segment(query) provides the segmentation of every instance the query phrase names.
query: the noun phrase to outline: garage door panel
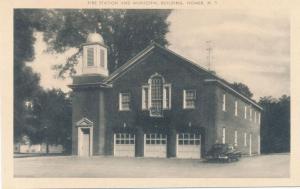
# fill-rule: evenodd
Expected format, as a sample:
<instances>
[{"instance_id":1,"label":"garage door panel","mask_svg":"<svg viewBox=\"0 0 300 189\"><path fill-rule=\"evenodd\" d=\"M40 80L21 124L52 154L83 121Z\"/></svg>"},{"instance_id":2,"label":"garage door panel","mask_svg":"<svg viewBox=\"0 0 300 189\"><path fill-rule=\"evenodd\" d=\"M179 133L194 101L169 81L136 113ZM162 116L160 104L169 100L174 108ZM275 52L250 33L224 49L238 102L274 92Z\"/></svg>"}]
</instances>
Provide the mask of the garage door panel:
<instances>
[{"instance_id":1,"label":"garage door panel","mask_svg":"<svg viewBox=\"0 0 300 189\"><path fill-rule=\"evenodd\" d=\"M114 156L123 157L134 157L135 155L135 136L134 134L124 133L116 133L114 136Z\"/></svg>"},{"instance_id":2,"label":"garage door panel","mask_svg":"<svg viewBox=\"0 0 300 189\"><path fill-rule=\"evenodd\" d=\"M163 134L153 133L149 134L145 134L144 137L145 142L144 143L144 157L160 157L165 158L167 153L167 144L166 146L167 140L167 136Z\"/></svg>"},{"instance_id":3,"label":"garage door panel","mask_svg":"<svg viewBox=\"0 0 300 189\"><path fill-rule=\"evenodd\" d=\"M135 155L135 146L131 144L124 144L122 145L116 145L115 148L115 156L124 157L134 157Z\"/></svg>"},{"instance_id":4,"label":"garage door panel","mask_svg":"<svg viewBox=\"0 0 300 189\"><path fill-rule=\"evenodd\" d=\"M177 157L180 158L201 159L201 135L197 134L187 133L180 133L178 134L177 135Z\"/></svg>"}]
</instances>

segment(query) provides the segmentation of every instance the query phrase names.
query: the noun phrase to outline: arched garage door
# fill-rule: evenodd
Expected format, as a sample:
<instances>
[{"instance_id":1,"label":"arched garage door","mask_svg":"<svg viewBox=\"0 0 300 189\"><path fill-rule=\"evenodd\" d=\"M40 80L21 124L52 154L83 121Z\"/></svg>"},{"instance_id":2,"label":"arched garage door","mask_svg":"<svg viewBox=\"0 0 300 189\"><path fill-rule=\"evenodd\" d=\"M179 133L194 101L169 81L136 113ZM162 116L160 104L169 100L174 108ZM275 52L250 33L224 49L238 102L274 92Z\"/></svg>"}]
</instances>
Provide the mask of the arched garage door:
<instances>
[{"instance_id":1,"label":"arched garage door","mask_svg":"<svg viewBox=\"0 0 300 189\"><path fill-rule=\"evenodd\" d=\"M177 157L180 158L201 159L201 136L200 134L186 133L178 133L177 136Z\"/></svg>"},{"instance_id":2,"label":"arched garage door","mask_svg":"<svg viewBox=\"0 0 300 189\"><path fill-rule=\"evenodd\" d=\"M135 155L135 135L130 133L115 133L114 136L114 156L125 157L134 157Z\"/></svg>"},{"instance_id":3,"label":"arched garage door","mask_svg":"<svg viewBox=\"0 0 300 189\"><path fill-rule=\"evenodd\" d=\"M167 157L167 135L163 134L153 133L149 134L145 134L144 137L144 157L160 157L164 158Z\"/></svg>"}]
</instances>

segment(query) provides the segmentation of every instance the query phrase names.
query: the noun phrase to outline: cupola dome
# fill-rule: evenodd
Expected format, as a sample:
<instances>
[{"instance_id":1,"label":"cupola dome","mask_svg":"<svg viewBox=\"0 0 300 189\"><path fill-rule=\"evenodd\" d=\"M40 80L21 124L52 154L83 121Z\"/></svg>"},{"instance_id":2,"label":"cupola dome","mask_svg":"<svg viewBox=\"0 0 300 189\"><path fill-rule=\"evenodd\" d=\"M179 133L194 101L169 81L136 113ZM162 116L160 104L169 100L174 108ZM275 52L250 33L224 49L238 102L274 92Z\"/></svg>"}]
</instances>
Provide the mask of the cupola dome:
<instances>
[{"instance_id":1,"label":"cupola dome","mask_svg":"<svg viewBox=\"0 0 300 189\"><path fill-rule=\"evenodd\" d=\"M104 41L102 37L99 33L93 32L95 33L92 33L88 34L87 41L85 42L90 43L99 43L104 44Z\"/></svg>"},{"instance_id":2,"label":"cupola dome","mask_svg":"<svg viewBox=\"0 0 300 189\"><path fill-rule=\"evenodd\" d=\"M107 59L107 48L101 35L95 32L93 33L88 34L86 43L82 43L82 49L83 53L81 65L82 69L82 75L97 75L108 76Z\"/></svg>"}]
</instances>

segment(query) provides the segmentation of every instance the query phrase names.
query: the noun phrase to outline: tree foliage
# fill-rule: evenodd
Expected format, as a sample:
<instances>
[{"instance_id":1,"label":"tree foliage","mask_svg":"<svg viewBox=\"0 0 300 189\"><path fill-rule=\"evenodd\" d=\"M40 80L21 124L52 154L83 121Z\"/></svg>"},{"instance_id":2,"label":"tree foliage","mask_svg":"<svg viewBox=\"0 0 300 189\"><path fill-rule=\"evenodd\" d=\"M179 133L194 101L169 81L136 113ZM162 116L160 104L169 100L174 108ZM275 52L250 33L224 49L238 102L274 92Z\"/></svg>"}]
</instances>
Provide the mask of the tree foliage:
<instances>
[{"instance_id":1,"label":"tree foliage","mask_svg":"<svg viewBox=\"0 0 300 189\"><path fill-rule=\"evenodd\" d=\"M234 89L247 97L252 98L253 96L253 94L250 90L248 86L242 83L239 83L235 82L231 84L231 87Z\"/></svg>"},{"instance_id":2,"label":"tree foliage","mask_svg":"<svg viewBox=\"0 0 300 189\"><path fill-rule=\"evenodd\" d=\"M44 37L49 46L49 51L62 52L71 47L80 48L80 45L85 42L88 34L92 32L96 32L102 35L109 51L108 56L108 68L111 73L113 71L139 52L148 45L153 40L159 43L163 46L167 45L168 43L165 37L168 31L168 25L167 18L171 11L169 10L130 10L122 9L118 10L52 10L47 13L47 28L44 32ZM65 72L74 73L74 65L77 63L78 57L73 55L66 64L62 64L57 66L60 72L61 77Z\"/></svg>"},{"instance_id":3,"label":"tree foliage","mask_svg":"<svg viewBox=\"0 0 300 189\"><path fill-rule=\"evenodd\" d=\"M31 124L32 126L31 132L28 134L33 144L43 142L50 144L63 144L65 147L70 145L71 140L72 122L72 110L70 98L64 93L60 90L56 89L41 91L33 101L33 110L32 112L35 117L34 118L35 121Z\"/></svg>"},{"instance_id":4,"label":"tree foliage","mask_svg":"<svg viewBox=\"0 0 300 189\"><path fill-rule=\"evenodd\" d=\"M268 97L264 97L260 99L259 103L264 109L262 116L261 127L261 148L262 152L266 153L283 152L290 152L290 97L285 95L284 95L278 99L273 98L269 96Z\"/></svg>"},{"instance_id":5,"label":"tree foliage","mask_svg":"<svg viewBox=\"0 0 300 189\"><path fill-rule=\"evenodd\" d=\"M22 133L26 133L26 116L25 101L32 99L41 89L39 85L39 75L33 72L31 68L25 65L26 62L31 62L34 58L34 49L33 45L35 41L33 34L36 29L40 29L39 19L41 12L37 11L32 12L28 9L26 10L22 9L16 9L14 13L14 137L15 141L20 140Z\"/></svg>"}]
</instances>

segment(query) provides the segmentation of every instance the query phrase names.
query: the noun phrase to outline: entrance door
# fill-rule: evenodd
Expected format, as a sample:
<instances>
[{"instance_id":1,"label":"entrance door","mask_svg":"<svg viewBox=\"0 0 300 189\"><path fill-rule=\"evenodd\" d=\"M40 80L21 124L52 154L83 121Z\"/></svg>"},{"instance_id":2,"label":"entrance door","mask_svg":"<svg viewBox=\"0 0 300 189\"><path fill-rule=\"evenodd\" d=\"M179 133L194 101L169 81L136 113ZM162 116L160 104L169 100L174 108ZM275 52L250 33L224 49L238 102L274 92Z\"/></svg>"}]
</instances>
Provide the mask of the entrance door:
<instances>
[{"instance_id":1,"label":"entrance door","mask_svg":"<svg viewBox=\"0 0 300 189\"><path fill-rule=\"evenodd\" d=\"M167 136L164 134L152 133L150 134L145 134L144 137L144 157L160 157L165 158L167 155L166 150L167 152Z\"/></svg>"},{"instance_id":2,"label":"entrance door","mask_svg":"<svg viewBox=\"0 0 300 189\"><path fill-rule=\"evenodd\" d=\"M81 131L82 132L81 139L81 143L80 156L89 156L90 152L90 129L86 128L82 128Z\"/></svg>"},{"instance_id":3,"label":"entrance door","mask_svg":"<svg viewBox=\"0 0 300 189\"><path fill-rule=\"evenodd\" d=\"M178 134L177 135L177 157L180 158L201 159L201 136L200 134L184 133L180 133Z\"/></svg>"}]
</instances>

